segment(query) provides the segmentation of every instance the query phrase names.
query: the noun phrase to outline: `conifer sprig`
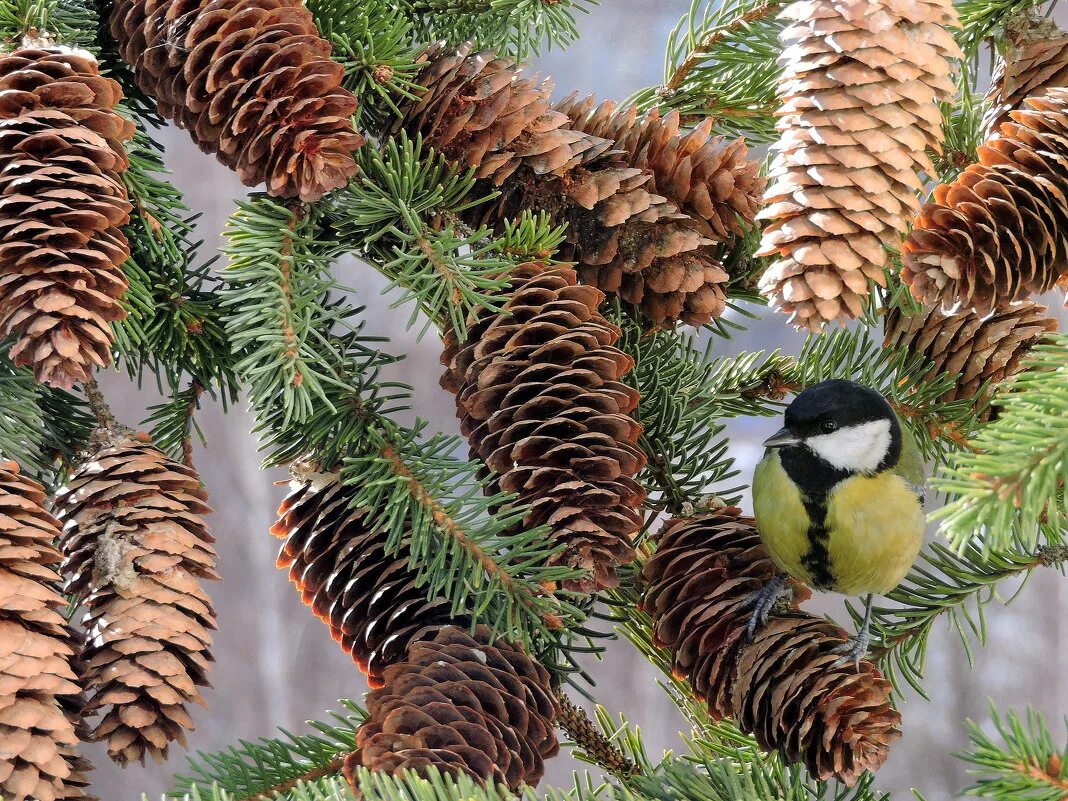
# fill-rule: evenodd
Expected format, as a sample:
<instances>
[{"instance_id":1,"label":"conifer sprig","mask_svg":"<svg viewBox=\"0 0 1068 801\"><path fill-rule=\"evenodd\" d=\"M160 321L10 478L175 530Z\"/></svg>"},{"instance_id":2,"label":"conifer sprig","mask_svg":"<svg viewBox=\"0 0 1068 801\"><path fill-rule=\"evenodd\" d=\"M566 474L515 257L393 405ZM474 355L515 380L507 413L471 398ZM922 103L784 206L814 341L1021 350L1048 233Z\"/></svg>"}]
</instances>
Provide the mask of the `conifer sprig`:
<instances>
[{"instance_id":1,"label":"conifer sprig","mask_svg":"<svg viewBox=\"0 0 1068 801\"><path fill-rule=\"evenodd\" d=\"M995 399L1001 408L998 417L981 429L969 448L952 456L943 471L933 481L935 487L951 495L952 500L932 517L941 521L941 530L959 550L968 546L977 531L986 531L982 541L986 552L1004 550L1016 538L1033 548L1043 531L1061 532L1068 523L1068 499L1064 488L1068 482L1068 335L1053 335L1048 343L1035 346L1024 368Z\"/></svg>"},{"instance_id":2,"label":"conifer sprig","mask_svg":"<svg viewBox=\"0 0 1068 801\"><path fill-rule=\"evenodd\" d=\"M977 776L976 782L962 792L972 797L997 799L1001 801L1061 801L1068 796L1068 742L1062 745L1056 742L1041 714L1028 707L1025 717L1011 709L1004 717L992 705L990 714L997 737L987 733L978 723L968 721L970 746L958 756L971 766L969 772Z\"/></svg>"}]
</instances>

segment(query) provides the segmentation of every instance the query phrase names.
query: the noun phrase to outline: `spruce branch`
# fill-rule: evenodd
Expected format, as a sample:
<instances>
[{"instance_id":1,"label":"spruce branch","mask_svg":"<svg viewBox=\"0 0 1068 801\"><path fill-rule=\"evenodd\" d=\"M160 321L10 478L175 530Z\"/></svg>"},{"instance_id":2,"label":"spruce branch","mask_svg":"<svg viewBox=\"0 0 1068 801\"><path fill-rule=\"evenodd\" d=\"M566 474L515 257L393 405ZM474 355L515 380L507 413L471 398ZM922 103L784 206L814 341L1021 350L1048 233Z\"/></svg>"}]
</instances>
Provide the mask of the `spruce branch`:
<instances>
[{"instance_id":1,"label":"spruce branch","mask_svg":"<svg viewBox=\"0 0 1068 801\"><path fill-rule=\"evenodd\" d=\"M974 61L982 54L984 46L992 42L997 49L1003 47L1011 20L1043 7L1048 15L1056 1L1046 0L962 0L956 4L961 24L958 41L968 58Z\"/></svg>"},{"instance_id":2,"label":"spruce branch","mask_svg":"<svg viewBox=\"0 0 1068 801\"><path fill-rule=\"evenodd\" d=\"M586 759L623 781L640 772L640 768L618 748L572 700L563 690L558 688L553 692L559 707L556 723L568 736Z\"/></svg>"},{"instance_id":3,"label":"spruce branch","mask_svg":"<svg viewBox=\"0 0 1068 801\"><path fill-rule=\"evenodd\" d=\"M1062 530L1068 520L1065 486L1068 475L1068 335L1053 335L1048 343L1035 346L1025 363L1025 368L997 397L999 417L982 428L972 443L973 449L955 453L932 484L951 495L952 500L932 516L941 521L941 530L959 550L965 548L977 531L987 531L982 541L987 552L1003 550L1016 536L1033 548L1042 530Z\"/></svg>"},{"instance_id":4,"label":"spruce branch","mask_svg":"<svg viewBox=\"0 0 1068 801\"><path fill-rule=\"evenodd\" d=\"M970 746L958 756L972 767L970 772L978 776L977 781L963 792L968 795L981 798L995 798L1001 801L1065 801L1068 797L1068 745L1057 746L1042 715L1029 708L1025 718L1012 709L1003 717L992 705L991 716L997 738L988 734L975 722L968 720Z\"/></svg>"},{"instance_id":5,"label":"spruce branch","mask_svg":"<svg viewBox=\"0 0 1068 801\"><path fill-rule=\"evenodd\" d=\"M0 6L0 38L5 50L21 45L24 39L46 38L64 44L94 52L97 48L96 38L99 22L93 6L80 0L5 0Z\"/></svg>"},{"instance_id":6,"label":"spruce branch","mask_svg":"<svg viewBox=\"0 0 1068 801\"><path fill-rule=\"evenodd\" d=\"M873 609L872 628L874 646L870 654L900 690L902 679L922 696L928 697L922 685L928 640L937 620L947 614L971 661L973 640L984 645L986 640L985 608L992 602L1001 598L998 588L1009 579L1026 576L1035 569L1045 567L1063 570L1068 561L1068 549L1064 546L1045 546L1031 551L1018 546L986 555L982 541L977 540L969 543L961 554L937 542L929 544L904 580L886 598L893 606L880 606ZM860 612L850 607L850 612L855 621L860 621Z\"/></svg>"}]
</instances>

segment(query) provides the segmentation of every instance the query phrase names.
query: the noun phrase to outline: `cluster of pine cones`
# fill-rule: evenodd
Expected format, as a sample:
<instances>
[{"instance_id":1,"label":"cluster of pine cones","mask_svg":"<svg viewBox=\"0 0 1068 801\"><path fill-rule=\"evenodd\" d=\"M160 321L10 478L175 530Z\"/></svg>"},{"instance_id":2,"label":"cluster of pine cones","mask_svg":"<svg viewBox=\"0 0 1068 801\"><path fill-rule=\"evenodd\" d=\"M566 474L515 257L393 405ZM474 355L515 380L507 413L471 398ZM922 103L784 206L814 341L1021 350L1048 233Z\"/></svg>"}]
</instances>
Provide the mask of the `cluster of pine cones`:
<instances>
[{"instance_id":1,"label":"cluster of pine cones","mask_svg":"<svg viewBox=\"0 0 1068 801\"><path fill-rule=\"evenodd\" d=\"M79 741L103 741L118 764L166 758L169 742L185 743L185 731L192 728L187 704L202 701L198 688L206 685L215 612L200 582L216 578L213 541L202 516L209 511L201 483L192 469L173 461L142 438L120 435L86 460L48 505L43 487L21 474L15 463L0 463L0 704L1 796L12 801L54 801L89 798L85 773L90 767L77 751ZM65 594L86 611L79 629L67 624Z\"/></svg>"}]
</instances>

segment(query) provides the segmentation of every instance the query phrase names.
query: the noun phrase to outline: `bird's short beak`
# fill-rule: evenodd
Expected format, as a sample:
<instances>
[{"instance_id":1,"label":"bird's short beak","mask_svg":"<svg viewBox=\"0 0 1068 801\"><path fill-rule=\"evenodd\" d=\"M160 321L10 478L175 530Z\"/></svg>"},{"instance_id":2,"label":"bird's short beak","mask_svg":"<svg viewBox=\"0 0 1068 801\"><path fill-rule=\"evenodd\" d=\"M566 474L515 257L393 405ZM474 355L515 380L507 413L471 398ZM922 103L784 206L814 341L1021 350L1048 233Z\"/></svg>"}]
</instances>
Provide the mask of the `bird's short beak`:
<instances>
[{"instance_id":1,"label":"bird's short beak","mask_svg":"<svg viewBox=\"0 0 1068 801\"><path fill-rule=\"evenodd\" d=\"M782 448L798 444L801 441L786 428L782 428L763 443L766 448Z\"/></svg>"}]
</instances>

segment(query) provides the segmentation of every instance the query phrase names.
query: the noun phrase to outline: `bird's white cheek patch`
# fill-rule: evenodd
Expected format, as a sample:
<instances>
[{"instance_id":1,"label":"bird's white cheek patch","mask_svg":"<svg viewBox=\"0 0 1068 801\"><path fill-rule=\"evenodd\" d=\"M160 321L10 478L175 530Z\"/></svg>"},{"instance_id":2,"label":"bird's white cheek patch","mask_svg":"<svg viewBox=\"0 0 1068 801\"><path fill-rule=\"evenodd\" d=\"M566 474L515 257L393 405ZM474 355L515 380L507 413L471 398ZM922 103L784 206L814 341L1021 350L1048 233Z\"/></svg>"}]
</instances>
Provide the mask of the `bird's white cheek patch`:
<instances>
[{"instance_id":1,"label":"bird's white cheek patch","mask_svg":"<svg viewBox=\"0 0 1068 801\"><path fill-rule=\"evenodd\" d=\"M808 438L805 442L817 455L837 469L853 472L874 472L885 457L891 444L890 420L879 420L843 428L837 431Z\"/></svg>"}]
</instances>

